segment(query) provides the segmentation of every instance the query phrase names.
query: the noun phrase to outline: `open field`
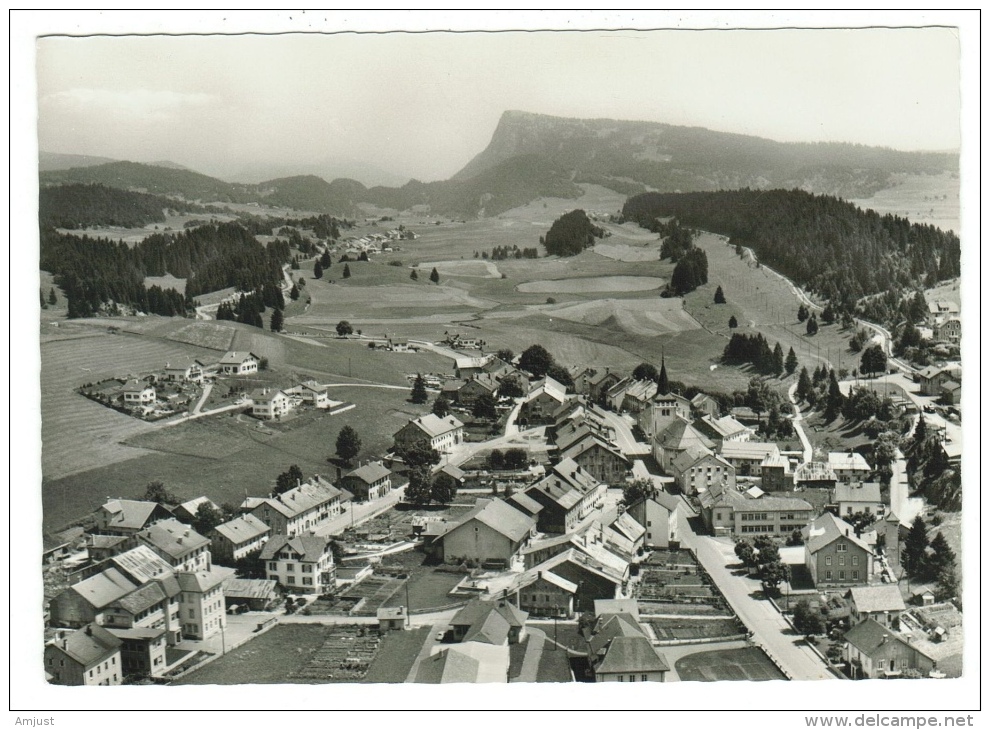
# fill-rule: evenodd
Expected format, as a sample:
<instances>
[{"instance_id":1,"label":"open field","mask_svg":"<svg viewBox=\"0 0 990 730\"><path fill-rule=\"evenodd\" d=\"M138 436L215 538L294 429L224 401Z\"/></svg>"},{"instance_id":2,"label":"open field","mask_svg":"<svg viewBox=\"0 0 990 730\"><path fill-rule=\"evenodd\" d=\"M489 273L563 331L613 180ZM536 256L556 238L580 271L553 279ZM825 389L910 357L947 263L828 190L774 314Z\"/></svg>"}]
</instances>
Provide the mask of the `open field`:
<instances>
[{"instance_id":1,"label":"open field","mask_svg":"<svg viewBox=\"0 0 990 730\"><path fill-rule=\"evenodd\" d=\"M183 342L205 348L222 352L228 351L237 329L223 324L208 322L196 322L182 327L169 335L169 339L179 342Z\"/></svg>"},{"instance_id":2,"label":"open field","mask_svg":"<svg viewBox=\"0 0 990 730\"><path fill-rule=\"evenodd\" d=\"M682 657L675 663L675 670L682 681L732 681L749 680L753 681L782 680L787 679L757 647L739 649L704 651Z\"/></svg>"},{"instance_id":3,"label":"open field","mask_svg":"<svg viewBox=\"0 0 990 730\"><path fill-rule=\"evenodd\" d=\"M347 423L357 430L363 445L358 460L378 457L391 445L394 432L410 419L429 410L407 403L408 391L371 388L333 388L333 399L357 403L357 408L336 416L319 414L296 428L291 420L280 424L264 423L235 412L184 423L143 435L135 442L142 447L114 446L133 457L112 464L95 460L88 469L60 478L46 478L43 494L45 528L56 529L87 514L104 502L107 496L138 497L150 481L159 480L184 500L206 494L216 503L231 502L238 504L247 496L267 496L277 476L293 464L298 464L307 478L315 473L336 479L335 467L328 463L339 430ZM81 400L107 413L119 415L80 396ZM154 428L137 420L120 415L149 431Z\"/></svg>"},{"instance_id":4,"label":"open field","mask_svg":"<svg viewBox=\"0 0 990 730\"><path fill-rule=\"evenodd\" d=\"M935 175L892 175L893 186L879 191L870 198L849 201L861 208L874 210L883 215L889 213L908 218L911 222L933 226L946 230L960 231L960 219L959 178L949 173Z\"/></svg>"},{"instance_id":5,"label":"open field","mask_svg":"<svg viewBox=\"0 0 990 730\"><path fill-rule=\"evenodd\" d=\"M402 631L390 631L383 637L378 654L364 677L363 683L403 683L411 670L420 650L427 641L433 641L432 627L423 627Z\"/></svg>"},{"instance_id":6,"label":"open field","mask_svg":"<svg viewBox=\"0 0 990 730\"><path fill-rule=\"evenodd\" d=\"M930 302L942 300L947 300L955 303L961 306L960 283L960 279L955 279L945 282L934 288L924 291L926 301Z\"/></svg>"},{"instance_id":7,"label":"open field","mask_svg":"<svg viewBox=\"0 0 990 730\"><path fill-rule=\"evenodd\" d=\"M609 277L597 277L585 279L577 278L561 280L541 280L523 283L517 287L520 291L542 293L580 293L623 292L652 290L660 288L665 283L663 279L645 276L636 277L632 276L611 276Z\"/></svg>"},{"instance_id":8,"label":"open field","mask_svg":"<svg viewBox=\"0 0 990 730\"><path fill-rule=\"evenodd\" d=\"M158 277L146 276L143 283L146 288L150 288L153 286L158 286L163 289L173 289L185 295L186 278L177 278L169 274L167 275Z\"/></svg>"},{"instance_id":9,"label":"open field","mask_svg":"<svg viewBox=\"0 0 990 730\"><path fill-rule=\"evenodd\" d=\"M408 580L408 596L405 588L400 589L382 604L388 607L407 605L414 610L443 607L465 599L448 595L466 575L464 574L430 569L421 571L415 571Z\"/></svg>"}]
</instances>

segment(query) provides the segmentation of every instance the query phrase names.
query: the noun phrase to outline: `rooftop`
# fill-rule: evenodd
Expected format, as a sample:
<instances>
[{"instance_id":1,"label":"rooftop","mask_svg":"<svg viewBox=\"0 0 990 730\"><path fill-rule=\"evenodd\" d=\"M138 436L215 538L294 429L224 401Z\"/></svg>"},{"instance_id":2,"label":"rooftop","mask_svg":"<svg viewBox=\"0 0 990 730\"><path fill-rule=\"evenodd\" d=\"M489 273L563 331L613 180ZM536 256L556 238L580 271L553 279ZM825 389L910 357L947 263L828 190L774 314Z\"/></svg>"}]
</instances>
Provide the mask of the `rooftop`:
<instances>
[{"instance_id":1,"label":"rooftop","mask_svg":"<svg viewBox=\"0 0 990 730\"><path fill-rule=\"evenodd\" d=\"M925 656L929 655L919 647L911 643L897 633L888 629L878 622L871 618L852 627L844 636L845 641L866 655L872 656L875 651L889 641L897 641L909 646Z\"/></svg>"},{"instance_id":2,"label":"rooftop","mask_svg":"<svg viewBox=\"0 0 990 730\"><path fill-rule=\"evenodd\" d=\"M110 561L124 574L137 583L141 584L163 575L170 575L173 571L171 565L146 545L138 545L137 547L112 557Z\"/></svg>"},{"instance_id":3,"label":"rooftop","mask_svg":"<svg viewBox=\"0 0 990 730\"><path fill-rule=\"evenodd\" d=\"M872 552L866 542L856 536L853 527L844 521L836 517L831 513L825 512L813 521L809 526L805 527L803 531L806 541L806 549L813 554L838 539L844 537L868 552Z\"/></svg>"},{"instance_id":4,"label":"rooftop","mask_svg":"<svg viewBox=\"0 0 990 730\"><path fill-rule=\"evenodd\" d=\"M670 667L666 659L652 644L645 636L617 636L609 642L605 649L602 657L595 668L596 673L609 674L620 673L649 673L669 671Z\"/></svg>"},{"instance_id":5,"label":"rooftop","mask_svg":"<svg viewBox=\"0 0 990 730\"><path fill-rule=\"evenodd\" d=\"M252 514L246 514L217 526L215 531L235 545L254 539L271 531L270 527Z\"/></svg>"},{"instance_id":6,"label":"rooftop","mask_svg":"<svg viewBox=\"0 0 990 730\"><path fill-rule=\"evenodd\" d=\"M897 612L906 610L899 586L895 584L872 586L858 586L850 589L851 599L853 604L857 611L870 613L886 611Z\"/></svg>"},{"instance_id":7,"label":"rooftop","mask_svg":"<svg viewBox=\"0 0 990 730\"><path fill-rule=\"evenodd\" d=\"M453 416L448 416L444 418L440 418L434 414L430 413L410 421L428 436L432 438L445 434L463 427L463 423Z\"/></svg>"},{"instance_id":8,"label":"rooftop","mask_svg":"<svg viewBox=\"0 0 990 730\"><path fill-rule=\"evenodd\" d=\"M174 559L179 559L208 545L210 540L198 533L190 527L173 518L154 523L137 534L138 538L152 547L164 553Z\"/></svg>"},{"instance_id":9,"label":"rooftop","mask_svg":"<svg viewBox=\"0 0 990 730\"><path fill-rule=\"evenodd\" d=\"M96 624L91 624L86 627L70 634L60 641L52 642L55 646L76 662L86 668L100 663L119 651L121 640L102 627Z\"/></svg>"},{"instance_id":10,"label":"rooftop","mask_svg":"<svg viewBox=\"0 0 990 730\"><path fill-rule=\"evenodd\" d=\"M116 569L111 568L71 586L67 589L76 593L92 606L97 609L102 609L118 599L135 590L138 586L129 580Z\"/></svg>"},{"instance_id":11,"label":"rooftop","mask_svg":"<svg viewBox=\"0 0 990 730\"><path fill-rule=\"evenodd\" d=\"M738 442L726 441L722 443L719 451L722 456L727 459L738 459L757 460L761 461L769 455L779 453L779 449L776 443L766 442Z\"/></svg>"},{"instance_id":12,"label":"rooftop","mask_svg":"<svg viewBox=\"0 0 990 730\"><path fill-rule=\"evenodd\" d=\"M384 478L390 476L391 472L380 462L372 462L363 466L348 473L346 477L353 477L367 484L372 484Z\"/></svg>"},{"instance_id":13,"label":"rooftop","mask_svg":"<svg viewBox=\"0 0 990 730\"><path fill-rule=\"evenodd\" d=\"M535 520L517 509L500 500L484 499L479 499L475 506L453 524L448 532L452 531L473 520L477 520L510 539L514 542L521 540L530 533L535 524Z\"/></svg>"},{"instance_id":14,"label":"rooftop","mask_svg":"<svg viewBox=\"0 0 990 730\"><path fill-rule=\"evenodd\" d=\"M828 464L834 471L845 470L852 470L868 472L872 469L861 454L854 452L830 452L828 455Z\"/></svg>"},{"instance_id":15,"label":"rooftop","mask_svg":"<svg viewBox=\"0 0 990 730\"><path fill-rule=\"evenodd\" d=\"M796 485L803 482L814 482L825 481L836 482L837 478L834 471L827 463L811 461L801 464L795 469L794 476L794 481Z\"/></svg>"},{"instance_id":16,"label":"rooftop","mask_svg":"<svg viewBox=\"0 0 990 730\"><path fill-rule=\"evenodd\" d=\"M260 554L260 560L272 560L277 553L287 546L295 553L299 555L299 561L314 563L318 562L326 550L330 542L329 538L309 533L290 537L286 535L274 535L265 545Z\"/></svg>"},{"instance_id":17,"label":"rooftop","mask_svg":"<svg viewBox=\"0 0 990 730\"><path fill-rule=\"evenodd\" d=\"M837 503L848 502L865 502L881 504L881 491L880 484L875 482L867 482L869 483L849 484L841 483L836 485L834 492L834 501Z\"/></svg>"}]
</instances>

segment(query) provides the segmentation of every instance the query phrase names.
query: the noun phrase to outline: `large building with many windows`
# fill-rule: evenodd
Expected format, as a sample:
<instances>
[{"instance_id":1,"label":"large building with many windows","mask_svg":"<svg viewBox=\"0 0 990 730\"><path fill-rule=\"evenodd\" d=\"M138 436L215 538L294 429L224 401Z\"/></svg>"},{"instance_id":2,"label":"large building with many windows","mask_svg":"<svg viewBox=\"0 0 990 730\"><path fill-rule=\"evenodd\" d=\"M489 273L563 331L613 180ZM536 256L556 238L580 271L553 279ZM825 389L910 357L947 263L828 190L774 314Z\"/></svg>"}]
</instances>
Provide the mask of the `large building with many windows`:
<instances>
[{"instance_id":1,"label":"large building with many windows","mask_svg":"<svg viewBox=\"0 0 990 730\"><path fill-rule=\"evenodd\" d=\"M869 545L857 536L853 527L830 513L825 512L804 530L805 548L805 562L816 588L845 587L868 584L873 571L873 553Z\"/></svg>"},{"instance_id":2,"label":"large building with many windows","mask_svg":"<svg viewBox=\"0 0 990 730\"><path fill-rule=\"evenodd\" d=\"M323 594L332 593L335 587L336 571L331 547L333 542L328 538L310 534L301 534L296 536L275 535L265 545L260 556L265 565L267 579L276 581L287 590L294 593Z\"/></svg>"},{"instance_id":3,"label":"large building with many windows","mask_svg":"<svg viewBox=\"0 0 990 730\"><path fill-rule=\"evenodd\" d=\"M814 512L812 505L802 499L777 497L762 495L755 497L745 494L726 484L719 484L701 495L702 517L710 532L716 536L753 537L760 535L775 537L785 537L806 527L813 518Z\"/></svg>"}]
</instances>

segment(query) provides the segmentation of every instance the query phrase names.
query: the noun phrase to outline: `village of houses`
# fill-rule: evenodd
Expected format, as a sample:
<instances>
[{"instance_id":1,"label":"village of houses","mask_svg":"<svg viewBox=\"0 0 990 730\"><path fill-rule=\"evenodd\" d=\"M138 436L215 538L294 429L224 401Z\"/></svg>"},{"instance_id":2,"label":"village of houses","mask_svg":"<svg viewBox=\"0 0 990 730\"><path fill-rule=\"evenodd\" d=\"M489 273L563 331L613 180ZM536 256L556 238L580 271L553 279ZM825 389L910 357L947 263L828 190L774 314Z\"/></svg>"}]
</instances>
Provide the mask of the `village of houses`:
<instances>
[{"instance_id":1,"label":"village of houses","mask_svg":"<svg viewBox=\"0 0 990 730\"><path fill-rule=\"evenodd\" d=\"M827 679L958 676L961 671L962 618L953 603L938 603L930 586L906 586L898 560L912 515L883 496L872 467L860 453L791 451L757 438L759 418L744 408L724 413L715 399L702 393L689 400L611 369L569 368L573 390L547 376L536 378L492 354L467 353L465 340L451 372L426 383L453 405L448 416L421 415L394 433L395 450L329 479L315 475L280 493L244 499L233 518L200 535L192 526L209 494L179 505L110 497L83 527L46 537L45 568L65 584L46 604L45 669L50 683L76 685L223 682L229 657L291 624L327 626L308 664L275 681L505 682L520 681L662 682L722 679ZM231 394L220 410L239 409L261 421L284 418L293 408L320 408L343 420L355 405L331 400L326 387L312 381L253 390L230 387L264 366L251 352L229 352L216 363L192 363L114 382L116 391L91 387L86 394L141 415L203 416L212 385L225 382ZM449 504L418 508L403 499L409 470L397 453L416 445L439 453L431 479L446 482L455 498ZM787 573L774 597L762 595L760 581L740 564L735 542L763 538L776 542ZM499 433L483 442L466 439L463 418L479 397L497 394L505 377L526 383L522 397L500 399ZM792 615L800 604L823 617L823 634L798 641ZM922 393L935 396L960 378L957 370L922 372ZM526 453L514 469L498 470L491 465L492 451ZM258 568L253 575L238 572L252 558Z\"/></svg>"}]
</instances>

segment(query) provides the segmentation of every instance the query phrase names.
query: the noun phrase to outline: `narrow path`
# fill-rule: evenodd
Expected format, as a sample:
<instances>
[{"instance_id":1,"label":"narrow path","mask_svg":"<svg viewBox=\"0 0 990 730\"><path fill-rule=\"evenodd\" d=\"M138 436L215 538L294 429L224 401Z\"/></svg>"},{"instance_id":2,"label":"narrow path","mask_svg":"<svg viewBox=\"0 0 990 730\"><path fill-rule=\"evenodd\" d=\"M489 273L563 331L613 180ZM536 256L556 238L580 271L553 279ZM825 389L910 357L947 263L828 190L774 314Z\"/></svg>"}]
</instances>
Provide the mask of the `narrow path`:
<instances>
[{"instance_id":1,"label":"narrow path","mask_svg":"<svg viewBox=\"0 0 990 730\"><path fill-rule=\"evenodd\" d=\"M200 413L203 405L209 397L213 387L213 383L212 382L205 385L201 396L193 410L192 415L196 415Z\"/></svg>"},{"instance_id":2,"label":"narrow path","mask_svg":"<svg viewBox=\"0 0 990 730\"><path fill-rule=\"evenodd\" d=\"M813 448L803 428L802 422L803 418L796 395L797 383L791 385L788 391L788 397L792 404L794 410L794 414L792 420L793 427L799 438L802 444L803 450L803 461L806 463L813 461Z\"/></svg>"}]
</instances>

